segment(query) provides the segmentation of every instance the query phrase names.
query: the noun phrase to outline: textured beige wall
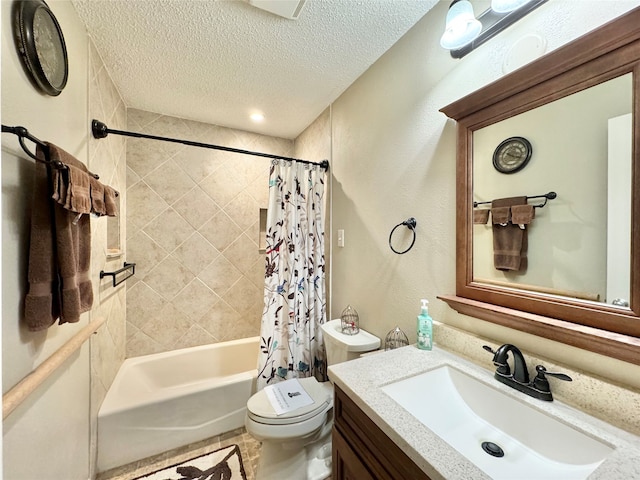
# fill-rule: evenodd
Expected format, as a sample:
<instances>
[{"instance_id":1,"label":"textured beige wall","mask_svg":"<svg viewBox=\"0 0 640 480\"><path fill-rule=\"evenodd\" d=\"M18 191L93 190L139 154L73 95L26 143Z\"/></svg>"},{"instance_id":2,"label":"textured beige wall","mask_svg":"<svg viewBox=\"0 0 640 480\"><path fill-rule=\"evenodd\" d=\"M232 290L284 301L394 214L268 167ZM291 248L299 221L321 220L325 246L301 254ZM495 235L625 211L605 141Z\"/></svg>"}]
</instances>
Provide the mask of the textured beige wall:
<instances>
[{"instance_id":1,"label":"textured beige wall","mask_svg":"<svg viewBox=\"0 0 640 480\"><path fill-rule=\"evenodd\" d=\"M15 136L2 134L2 192L3 214L2 243L3 291L2 314L3 392L7 391L59 348L92 319L105 315L107 323L40 386L3 423L3 478L19 479L84 480L92 477L95 452L95 426L98 407L124 356L124 289L106 288L99 278L99 271L118 263L105 261L106 218L91 219L92 239L91 277L93 282L94 302L92 310L82 316L78 324L54 325L44 332L29 333L22 324L23 299L26 292L26 276L33 163L21 150ZM25 126L38 138L55 143L80 159L101 176L102 181L124 191L124 142L116 140L94 141L90 136L88 113L99 116L113 126L124 126L124 107L94 51L70 2L49 2L63 30L69 57L70 71L67 86L59 96L51 97L38 93L29 82L18 60L11 35L11 1L2 2L2 119L4 124Z\"/></svg>"},{"instance_id":2,"label":"textured beige wall","mask_svg":"<svg viewBox=\"0 0 640 480\"><path fill-rule=\"evenodd\" d=\"M479 336L493 344L514 343L531 354L635 388L640 388L640 367L522 333L458 314L436 299L437 295L455 293L455 124L437 110L502 76L502 63L512 44L526 33L538 33L547 39L549 49L556 48L635 6L637 2L588 1L584 2L549 2L461 60L453 60L439 47L438 42L448 2L441 2L348 89L332 106L332 183L333 195L332 218L332 313L335 317L348 303L358 310L362 327L383 338L397 324L406 332L411 342L415 342L415 320L422 298L429 298L433 318L455 328L464 345L464 335ZM405 255L392 254L387 243L391 227L411 216L417 218L417 240L413 249ZM345 229L345 248L336 248L337 229ZM573 382L569 388L580 389L580 382ZM397 242L402 246L403 236L398 234ZM486 358L486 366L490 369L490 358Z\"/></svg>"},{"instance_id":3,"label":"textured beige wall","mask_svg":"<svg viewBox=\"0 0 640 480\"><path fill-rule=\"evenodd\" d=\"M440 30L448 6L439 4L366 72L332 105L333 162L332 167L332 293L331 312L334 319L350 303L359 313L361 327L382 338L397 325L415 342L415 321L420 309L420 298L428 298L434 319L442 318L444 305L435 299L436 295L454 291L455 259L455 126L436 110L447 103L443 94L433 90L446 88L450 99L457 98L455 85L438 84L439 78L431 77L436 69L452 70L456 65L447 52L439 47L436 32ZM388 244L391 228L410 217L415 217L417 238L414 247L404 255L393 254ZM403 227L394 234L393 243L397 250L406 248L410 242L409 231ZM345 247L337 247L337 229L345 229Z\"/></svg>"},{"instance_id":4,"label":"textured beige wall","mask_svg":"<svg viewBox=\"0 0 640 480\"><path fill-rule=\"evenodd\" d=\"M135 277L127 282L127 357L258 335L263 305L264 257L258 250L259 208L267 208L270 159L266 158L143 139L127 139L127 222L128 260L137 264ZM286 140L135 110L128 110L128 130L292 157L293 141Z\"/></svg>"},{"instance_id":5,"label":"textured beige wall","mask_svg":"<svg viewBox=\"0 0 640 480\"><path fill-rule=\"evenodd\" d=\"M3 421L3 478L17 479L49 478L53 480L85 480L89 472L89 345L85 344ZM26 278L31 204L31 188L34 163L20 148L16 136L2 133L2 318L3 394L47 358L90 321L90 314L84 314L78 324L54 326L43 332L29 333L23 323L23 301L27 288ZM69 2L54 2L51 6L64 32L72 70L65 90L57 97L50 97L37 92L30 83L18 59L12 38L11 11L12 2L1 2L2 70L2 123L9 125L24 125L38 138L56 143L83 161L87 161L87 40L80 22Z\"/></svg>"}]
</instances>

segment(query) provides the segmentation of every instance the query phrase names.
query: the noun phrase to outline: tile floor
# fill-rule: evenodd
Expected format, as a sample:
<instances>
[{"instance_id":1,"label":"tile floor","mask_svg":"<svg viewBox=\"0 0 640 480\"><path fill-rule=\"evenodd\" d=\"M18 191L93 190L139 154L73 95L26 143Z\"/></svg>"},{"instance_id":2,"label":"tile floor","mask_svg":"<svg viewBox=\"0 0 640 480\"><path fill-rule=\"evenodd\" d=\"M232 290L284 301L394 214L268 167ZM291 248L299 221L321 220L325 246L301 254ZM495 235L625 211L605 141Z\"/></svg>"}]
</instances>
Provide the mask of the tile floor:
<instances>
[{"instance_id":1,"label":"tile floor","mask_svg":"<svg viewBox=\"0 0 640 480\"><path fill-rule=\"evenodd\" d=\"M260 452L260 443L249 435L244 428L236 430L173 450L126 465L97 474L96 480L132 480L138 477L210 452L231 444L238 444L240 448L247 480L254 480Z\"/></svg>"}]
</instances>

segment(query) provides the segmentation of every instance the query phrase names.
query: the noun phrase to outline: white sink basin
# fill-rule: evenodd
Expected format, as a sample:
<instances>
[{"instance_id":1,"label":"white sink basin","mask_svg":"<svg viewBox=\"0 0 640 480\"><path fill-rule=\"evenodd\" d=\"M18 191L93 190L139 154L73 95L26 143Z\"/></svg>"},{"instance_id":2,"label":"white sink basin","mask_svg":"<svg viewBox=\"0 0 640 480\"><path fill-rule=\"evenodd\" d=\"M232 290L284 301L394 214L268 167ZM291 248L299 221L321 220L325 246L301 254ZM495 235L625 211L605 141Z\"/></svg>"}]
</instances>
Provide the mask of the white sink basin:
<instances>
[{"instance_id":1,"label":"white sink basin","mask_svg":"<svg viewBox=\"0 0 640 480\"><path fill-rule=\"evenodd\" d=\"M470 461L494 479L517 480L571 480L586 479L605 459L613 451L612 447L478 380L452 367L443 366L422 374L381 387L385 393ZM501 457L496 457L485 451L482 446L485 441L497 445L505 454ZM499 449L485 442L486 449L495 451Z\"/></svg>"}]
</instances>

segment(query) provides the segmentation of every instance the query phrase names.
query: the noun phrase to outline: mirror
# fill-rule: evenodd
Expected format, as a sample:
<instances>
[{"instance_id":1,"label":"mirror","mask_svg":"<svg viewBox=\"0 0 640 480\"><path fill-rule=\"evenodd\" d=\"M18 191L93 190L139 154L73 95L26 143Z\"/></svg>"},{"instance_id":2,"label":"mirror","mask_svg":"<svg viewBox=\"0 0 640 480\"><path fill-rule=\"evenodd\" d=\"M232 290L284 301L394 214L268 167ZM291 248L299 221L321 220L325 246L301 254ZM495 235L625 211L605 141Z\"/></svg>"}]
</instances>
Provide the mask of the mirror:
<instances>
[{"instance_id":1,"label":"mirror","mask_svg":"<svg viewBox=\"0 0 640 480\"><path fill-rule=\"evenodd\" d=\"M474 221L472 237L473 249L473 278L475 282L506 286L623 306L630 297L630 273L631 175L632 74L629 73L475 131L473 135L473 198L478 204L474 213L482 216ZM523 229L527 234L526 262L508 271L494 261L494 229L504 229L498 224L493 226L492 217L485 223L481 223L491 208L491 200L522 195L534 197L556 191L557 197L546 202L538 197L529 199L535 217ZM503 173L494 166L494 153L503 140L523 136L531 145L531 158L521 169L512 173ZM519 153L517 145L507 147L499 161L517 162ZM520 236L525 232L515 231Z\"/></svg>"},{"instance_id":2,"label":"mirror","mask_svg":"<svg viewBox=\"0 0 640 480\"><path fill-rule=\"evenodd\" d=\"M457 122L457 236L456 295L439 297L461 313L640 365L640 143L640 84L640 7L621 17L445 107L441 111ZM474 223L474 202L486 202L505 197L541 195L551 191L557 192L557 197L534 211L535 217L526 225L528 240L527 265L524 270L497 271L493 262L492 227ZM608 187L607 179L617 182L605 159L609 155L607 134L609 118L630 122L630 140L623 141L632 161L624 164L628 174L627 197L616 198L613 194L626 189ZM500 142L515 135L530 140L533 152L530 161L515 173L500 173L493 167L493 153ZM621 272L606 272L615 262L608 257L607 246L615 250L614 241L622 245L626 258L618 263ZM611 305L612 299L627 294L628 306ZM598 127L585 123L587 118L596 116ZM554 117L564 124L562 130L552 124ZM616 234L607 235L607 225L610 221ZM608 292L606 287L614 285L621 293ZM621 220L613 213L624 210ZM530 198L532 204L545 202Z\"/></svg>"}]
</instances>

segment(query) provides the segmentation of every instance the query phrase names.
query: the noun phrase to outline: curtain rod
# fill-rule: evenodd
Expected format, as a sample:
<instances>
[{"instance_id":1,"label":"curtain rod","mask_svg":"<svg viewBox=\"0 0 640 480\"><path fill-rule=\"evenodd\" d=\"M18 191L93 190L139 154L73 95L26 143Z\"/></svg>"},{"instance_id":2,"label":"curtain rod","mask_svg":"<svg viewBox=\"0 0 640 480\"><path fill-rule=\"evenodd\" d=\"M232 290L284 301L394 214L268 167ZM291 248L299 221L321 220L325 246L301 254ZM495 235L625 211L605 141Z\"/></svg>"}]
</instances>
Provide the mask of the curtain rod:
<instances>
[{"instance_id":1,"label":"curtain rod","mask_svg":"<svg viewBox=\"0 0 640 480\"><path fill-rule=\"evenodd\" d=\"M99 139L104 138L109 134L126 136L178 143L190 146L220 150L225 151L269 158L300 162L306 164L317 165L326 170L329 168L329 161L325 159L320 162L315 162L265 153L251 151L192 141L152 135L112 129L108 128L103 122L94 119L92 122L92 130L94 138Z\"/></svg>"}]
</instances>

